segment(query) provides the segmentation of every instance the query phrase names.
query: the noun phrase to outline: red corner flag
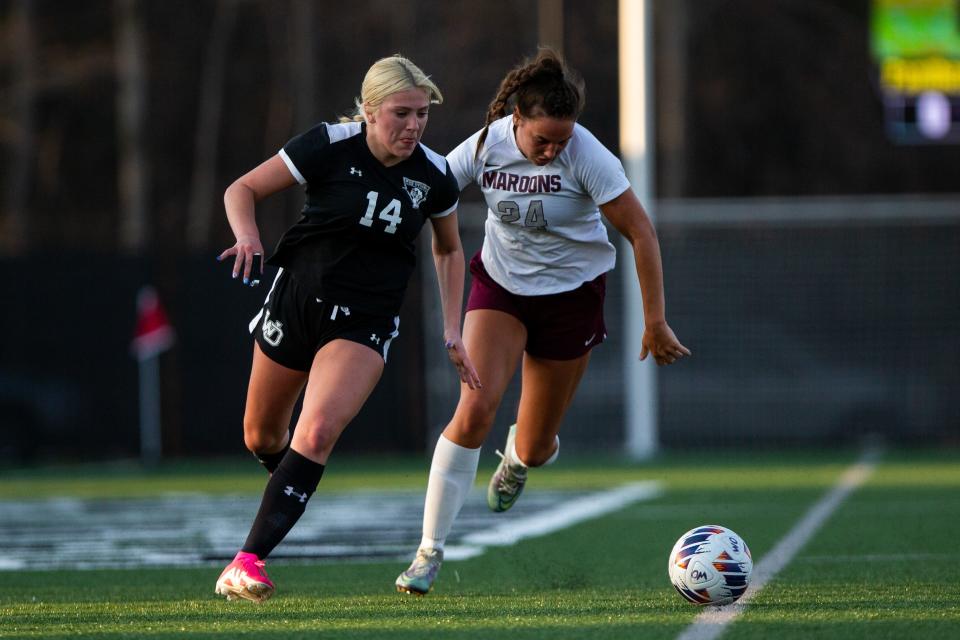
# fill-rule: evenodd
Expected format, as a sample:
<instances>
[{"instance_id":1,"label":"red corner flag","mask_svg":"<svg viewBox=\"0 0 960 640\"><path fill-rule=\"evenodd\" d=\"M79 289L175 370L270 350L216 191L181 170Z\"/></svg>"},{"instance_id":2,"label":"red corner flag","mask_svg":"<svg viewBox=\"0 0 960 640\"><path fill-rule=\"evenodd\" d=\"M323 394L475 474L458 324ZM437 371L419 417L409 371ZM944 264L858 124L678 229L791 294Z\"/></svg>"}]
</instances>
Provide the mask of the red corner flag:
<instances>
[{"instance_id":1,"label":"red corner flag","mask_svg":"<svg viewBox=\"0 0 960 640\"><path fill-rule=\"evenodd\" d=\"M154 287L146 285L139 290L137 297L137 321L133 340L131 344L131 351L138 360L142 361L156 356L170 348L175 341L175 334Z\"/></svg>"}]
</instances>

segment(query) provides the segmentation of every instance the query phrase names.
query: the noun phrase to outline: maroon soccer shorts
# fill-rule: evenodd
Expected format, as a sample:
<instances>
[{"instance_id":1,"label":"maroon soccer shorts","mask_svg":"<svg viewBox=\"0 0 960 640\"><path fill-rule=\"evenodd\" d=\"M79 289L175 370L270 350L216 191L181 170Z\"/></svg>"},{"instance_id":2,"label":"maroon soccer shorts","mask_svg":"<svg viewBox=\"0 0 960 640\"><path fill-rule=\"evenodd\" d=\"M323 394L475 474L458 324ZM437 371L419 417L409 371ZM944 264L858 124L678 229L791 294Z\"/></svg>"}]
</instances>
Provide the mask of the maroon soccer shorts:
<instances>
[{"instance_id":1,"label":"maroon soccer shorts","mask_svg":"<svg viewBox=\"0 0 960 640\"><path fill-rule=\"evenodd\" d=\"M472 282L467 305L467 311L482 309L498 310L514 316L524 324L528 333L525 349L530 356L554 360L569 360L578 358L606 339L603 309L606 276L603 274L571 291L539 296L524 296L513 294L502 287L486 272L478 251L470 263Z\"/></svg>"}]
</instances>

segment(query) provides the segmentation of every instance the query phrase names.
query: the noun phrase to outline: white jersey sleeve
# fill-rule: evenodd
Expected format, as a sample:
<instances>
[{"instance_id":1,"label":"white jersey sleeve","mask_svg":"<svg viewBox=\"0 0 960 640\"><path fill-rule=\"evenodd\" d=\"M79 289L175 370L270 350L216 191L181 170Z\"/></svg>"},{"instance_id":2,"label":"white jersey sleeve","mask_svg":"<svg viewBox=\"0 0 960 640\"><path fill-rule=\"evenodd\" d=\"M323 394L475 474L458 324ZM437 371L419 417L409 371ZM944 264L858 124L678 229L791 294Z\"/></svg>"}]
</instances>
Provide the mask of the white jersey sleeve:
<instances>
[{"instance_id":1,"label":"white jersey sleeve","mask_svg":"<svg viewBox=\"0 0 960 640\"><path fill-rule=\"evenodd\" d=\"M577 148L572 152L579 156L589 158L589 162L576 162L578 178L597 205L606 204L626 191L630 186L623 167L621 161L611 152L585 128L579 127L581 135L576 137Z\"/></svg>"},{"instance_id":2,"label":"white jersey sleeve","mask_svg":"<svg viewBox=\"0 0 960 640\"><path fill-rule=\"evenodd\" d=\"M448 154L446 158L452 172L457 181L458 185L461 190L470 183L476 181L478 177L477 165L483 163L478 163L475 157L476 145L482 130L481 130L465 140L452 151Z\"/></svg>"},{"instance_id":3,"label":"white jersey sleeve","mask_svg":"<svg viewBox=\"0 0 960 640\"><path fill-rule=\"evenodd\" d=\"M478 131L447 156L461 187L472 180L478 183L488 207L481 258L487 271L495 281L512 293L529 296L552 294L572 290L613 268L615 263L615 247L609 242L598 205L609 202L630 187L619 160L582 126L575 125L572 139L549 165L537 166L524 157L516 144L510 115L491 124L478 158L474 159Z\"/></svg>"}]
</instances>

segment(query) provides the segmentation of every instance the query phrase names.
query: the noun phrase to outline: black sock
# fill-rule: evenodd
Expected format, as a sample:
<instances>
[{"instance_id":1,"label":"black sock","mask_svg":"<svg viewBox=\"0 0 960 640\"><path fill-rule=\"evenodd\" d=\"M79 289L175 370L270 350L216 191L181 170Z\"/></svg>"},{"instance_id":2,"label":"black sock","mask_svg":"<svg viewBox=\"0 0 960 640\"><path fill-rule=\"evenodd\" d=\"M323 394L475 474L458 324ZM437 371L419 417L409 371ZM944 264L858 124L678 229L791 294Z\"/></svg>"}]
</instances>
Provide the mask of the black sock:
<instances>
[{"instance_id":1,"label":"black sock","mask_svg":"<svg viewBox=\"0 0 960 640\"><path fill-rule=\"evenodd\" d=\"M316 489L324 470L324 465L312 461L290 448L272 475L266 487L261 504L242 551L255 554L261 559L265 558L284 538L303 514L307 501Z\"/></svg>"},{"instance_id":2,"label":"black sock","mask_svg":"<svg viewBox=\"0 0 960 640\"><path fill-rule=\"evenodd\" d=\"M257 459L266 469L270 474L274 473L288 450L289 450L290 446L289 438L287 443L280 451L272 453L254 452L254 455Z\"/></svg>"}]
</instances>

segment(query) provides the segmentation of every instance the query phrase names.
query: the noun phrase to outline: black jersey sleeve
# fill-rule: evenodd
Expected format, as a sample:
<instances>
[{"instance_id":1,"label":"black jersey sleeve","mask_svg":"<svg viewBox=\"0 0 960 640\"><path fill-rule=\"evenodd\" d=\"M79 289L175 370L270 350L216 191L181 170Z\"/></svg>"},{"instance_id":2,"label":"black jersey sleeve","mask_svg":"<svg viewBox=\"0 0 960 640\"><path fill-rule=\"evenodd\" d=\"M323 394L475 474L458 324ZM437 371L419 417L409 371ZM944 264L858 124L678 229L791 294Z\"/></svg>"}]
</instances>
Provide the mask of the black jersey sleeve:
<instances>
[{"instance_id":1,"label":"black jersey sleeve","mask_svg":"<svg viewBox=\"0 0 960 640\"><path fill-rule=\"evenodd\" d=\"M316 182L323 172L330 154L330 139L327 123L320 123L307 131L294 137L283 146L282 151L288 166L298 182L304 182L308 184Z\"/></svg>"},{"instance_id":2,"label":"black jersey sleeve","mask_svg":"<svg viewBox=\"0 0 960 640\"><path fill-rule=\"evenodd\" d=\"M431 206L428 212L429 217L441 217L450 213L455 209L458 203L460 191L458 183L456 178L449 163L444 162L444 170L442 173L438 170L434 188L437 192L435 197L431 199Z\"/></svg>"}]
</instances>

